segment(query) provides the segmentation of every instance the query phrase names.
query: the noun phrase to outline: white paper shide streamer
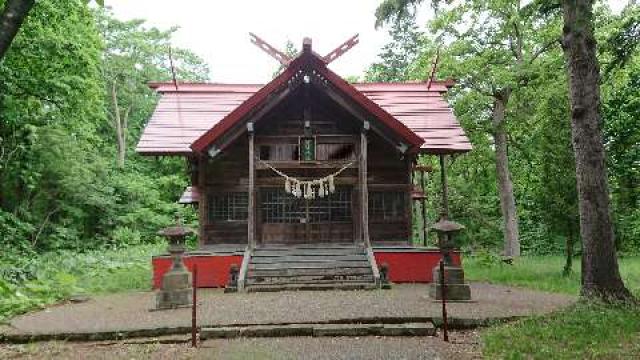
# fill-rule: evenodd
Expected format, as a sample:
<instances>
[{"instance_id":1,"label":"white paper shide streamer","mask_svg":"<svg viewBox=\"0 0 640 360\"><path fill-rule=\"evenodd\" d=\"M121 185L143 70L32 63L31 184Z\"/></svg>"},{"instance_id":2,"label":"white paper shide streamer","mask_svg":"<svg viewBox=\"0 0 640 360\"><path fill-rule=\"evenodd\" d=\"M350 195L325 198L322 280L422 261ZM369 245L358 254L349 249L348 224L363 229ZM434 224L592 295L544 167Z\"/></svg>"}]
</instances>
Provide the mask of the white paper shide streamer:
<instances>
[{"instance_id":1,"label":"white paper shide streamer","mask_svg":"<svg viewBox=\"0 0 640 360\"><path fill-rule=\"evenodd\" d=\"M285 179L285 192L294 196L297 198L303 198L309 200L318 197L323 198L335 192L335 178L355 162L351 162L345 165L337 171L322 178L310 180L300 180L294 177L289 176L263 160L257 159L263 164L277 174Z\"/></svg>"}]
</instances>

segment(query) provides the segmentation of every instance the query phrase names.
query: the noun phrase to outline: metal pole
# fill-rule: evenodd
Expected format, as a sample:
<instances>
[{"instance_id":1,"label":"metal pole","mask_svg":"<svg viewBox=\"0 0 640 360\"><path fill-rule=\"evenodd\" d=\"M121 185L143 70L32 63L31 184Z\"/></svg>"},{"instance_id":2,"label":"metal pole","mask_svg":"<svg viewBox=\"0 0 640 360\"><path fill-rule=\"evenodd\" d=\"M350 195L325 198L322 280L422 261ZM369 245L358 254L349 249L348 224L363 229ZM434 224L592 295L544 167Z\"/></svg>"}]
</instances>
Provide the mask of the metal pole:
<instances>
[{"instance_id":1,"label":"metal pole","mask_svg":"<svg viewBox=\"0 0 640 360\"><path fill-rule=\"evenodd\" d=\"M444 262L442 259L439 264L440 268L440 278L441 292L442 306L443 328L443 333L444 341L447 342L449 341L448 336L448 324L446 308L446 291L445 276L445 272L444 274L445 268Z\"/></svg>"},{"instance_id":2,"label":"metal pole","mask_svg":"<svg viewBox=\"0 0 640 360\"><path fill-rule=\"evenodd\" d=\"M441 219L448 219L449 212L448 203L448 190L447 177L446 168L445 155L440 155L440 165L441 175L442 197L442 206Z\"/></svg>"},{"instance_id":3,"label":"metal pole","mask_svg":"<svg viewBox=\"0 0 640 360\"><path fill-rule=\"evenodd\" d=\"M197 264L194 263L193 267L192 286L192 322L191 341L192 347L197 348L197 338L196 340L197 332Z\"/></svg>"}]
</instances>

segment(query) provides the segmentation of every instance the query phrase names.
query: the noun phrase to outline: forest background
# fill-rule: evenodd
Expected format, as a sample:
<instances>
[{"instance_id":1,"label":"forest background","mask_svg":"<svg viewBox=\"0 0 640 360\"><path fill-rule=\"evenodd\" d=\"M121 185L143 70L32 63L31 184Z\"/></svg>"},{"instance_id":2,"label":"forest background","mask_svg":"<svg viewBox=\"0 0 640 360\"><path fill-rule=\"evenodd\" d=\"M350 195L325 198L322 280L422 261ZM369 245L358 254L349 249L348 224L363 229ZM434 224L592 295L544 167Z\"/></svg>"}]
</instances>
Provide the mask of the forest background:
<instances>
[{"instance_id":1,"label":"forest background","mask_svg":"<svg viewBox=\"0 0 640 360\"><path fill-rule=\"evenodd\" d=\"M176 211L192 225L196 221L193 209L175 203L187 184L187 166L183 159L139 157L134 151L136 142L158 99L146 82L171 79L168 53L174 29L162 30L146 27L142 20L120 22L106 9L90 7L84 0L42 0L33 8L0 66L0 293L9 294L0 304L0 315L19 312L15 305L24 303L24 284L30 284L28 297L55 288L65 290L50 296L56 299L77 291L77 280L63 264L73 254L88 254L81 266L98 274L110 265L103 255L129 248L138 260L146 261L163 246L156 231L172 223ZM458 240L467 254L495 257L505 252L504 215L501 206L497 150L502 147L508 161L520 252L525 255L580 255L579 225L566 72L559 40L562 28L561 13L550 11L543 16L504 11L503 1L473 1L476 5L429 22L426 32L420 31L410 10L388 25L392 41L380 51L380 61L372 65L361 81L427 80L439 52L437 79L454 78L458 84L449 93L449 101L475 148L472 152L449 159L450 217L467 227ZM596 6L595 24L602 78L603 125L617 249L620 256L637 255L640 250L640 83L640 59L635 48L620 61L626 45L620 29L640 30L629 26L640 18L638 6L631 3L621 14L613 14L604 3ZM207 81L209 70L203 60L186 49L172 48L178 78L182 81ZM437 175L428 180L429 223L438 218L440 184ZM494 120L496 98L492 91L506 83L511 90L504 106L504 121L497 125ZM462 30L457 23L475 15L475 25ZM506 41L515 29L521 32L522 43ZM437 159L425 156L420 162L432 164L438 172ZM414 242L422 244L416 216ZM496 132L504 135L503 147L496 146ZM496 21L483 21L485 14L493 14ZM44 263L55 269L55 274L47 273ZM526 59L518 59L518 48ZM425 242L434 245L434 237Z\"/></svg>"}]
</instances>

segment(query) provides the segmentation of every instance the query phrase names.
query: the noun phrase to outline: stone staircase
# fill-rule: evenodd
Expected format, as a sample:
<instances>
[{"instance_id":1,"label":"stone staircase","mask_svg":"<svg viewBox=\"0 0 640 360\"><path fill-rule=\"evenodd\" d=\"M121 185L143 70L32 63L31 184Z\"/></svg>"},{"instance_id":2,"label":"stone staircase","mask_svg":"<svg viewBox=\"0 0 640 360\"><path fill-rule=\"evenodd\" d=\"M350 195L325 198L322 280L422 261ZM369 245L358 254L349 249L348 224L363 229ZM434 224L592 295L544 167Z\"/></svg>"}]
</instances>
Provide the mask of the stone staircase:
<instances>
[{"instance_id":1,"label":"stone staircase","mask_svg":"<svg viewBox=\"0 0 640 360\"><path fill-rule=\"evenodd\" d=\"M246 277L245 285L247 292L295 290L326 290L341 289L345 290L372 289L376 288L372 266L370 262L365 248L352 245L342 245L324 244L320 246L306 245L257 247L253 252L249 261Z\"/></svg>"}]
</instances>

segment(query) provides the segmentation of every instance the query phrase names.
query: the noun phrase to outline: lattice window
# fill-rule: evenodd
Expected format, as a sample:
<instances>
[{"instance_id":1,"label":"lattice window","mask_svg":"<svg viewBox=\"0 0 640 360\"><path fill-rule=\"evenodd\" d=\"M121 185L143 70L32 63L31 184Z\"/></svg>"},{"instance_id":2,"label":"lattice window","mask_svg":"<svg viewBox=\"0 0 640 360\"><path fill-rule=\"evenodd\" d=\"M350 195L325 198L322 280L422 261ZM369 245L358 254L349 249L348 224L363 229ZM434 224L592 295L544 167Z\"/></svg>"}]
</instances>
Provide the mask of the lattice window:
<instances>
[{"instance_id":1,"label":"lattice window","mask_svg":"<svg viewBox=\"0 0 640 360\"><path fill-rule=\"evenodd\" d=\"M339 222L351 222L352 217L351 206L351 192L349 188L337 188L335 192L329 196L324 198L318 198L311 200L298 199L288 194L283 190L279 188L271 188L261 190L261 202L262 220L267 223L299 223L306 220L308 211L308 221L312 223Z\"/></svg>"},{"instance_id":2,"label":"lattice window","mask_svg":"<svg viewBox=\"0 0 640 360\"><path fill-rule=\"evenodd\" d=\"M288 194L282 189L271 188L269 189L262 189L260 197L261 202L262 218L263 222L270 223L299 223L301 218L305 216L304 200L296 198Z\"/></svg>"},{"instance_id":3,"label":"lattice window","mask_svg":"<svg viewBox=\"0 0 640 360\"><path fill-rule=\"evenodd\" d=\"M369 217L373 220L391 221L396 220L403 220L406 216L406 193L401 191L384 191L386 192L377 191L369 193Z\"/></svg>"},{"instance_id":4,"label":"lattice window","mask_svg":"<svg viewBox=\"0 0 640 360\"><path fill-rule=\"evenodd\" d=\"M210 194L207 201L208 213L208 217L209 221L240 221L247 220L248 216L248 193L244 192L230 192L228 193Z\"/></svg>"}]
</instances>

